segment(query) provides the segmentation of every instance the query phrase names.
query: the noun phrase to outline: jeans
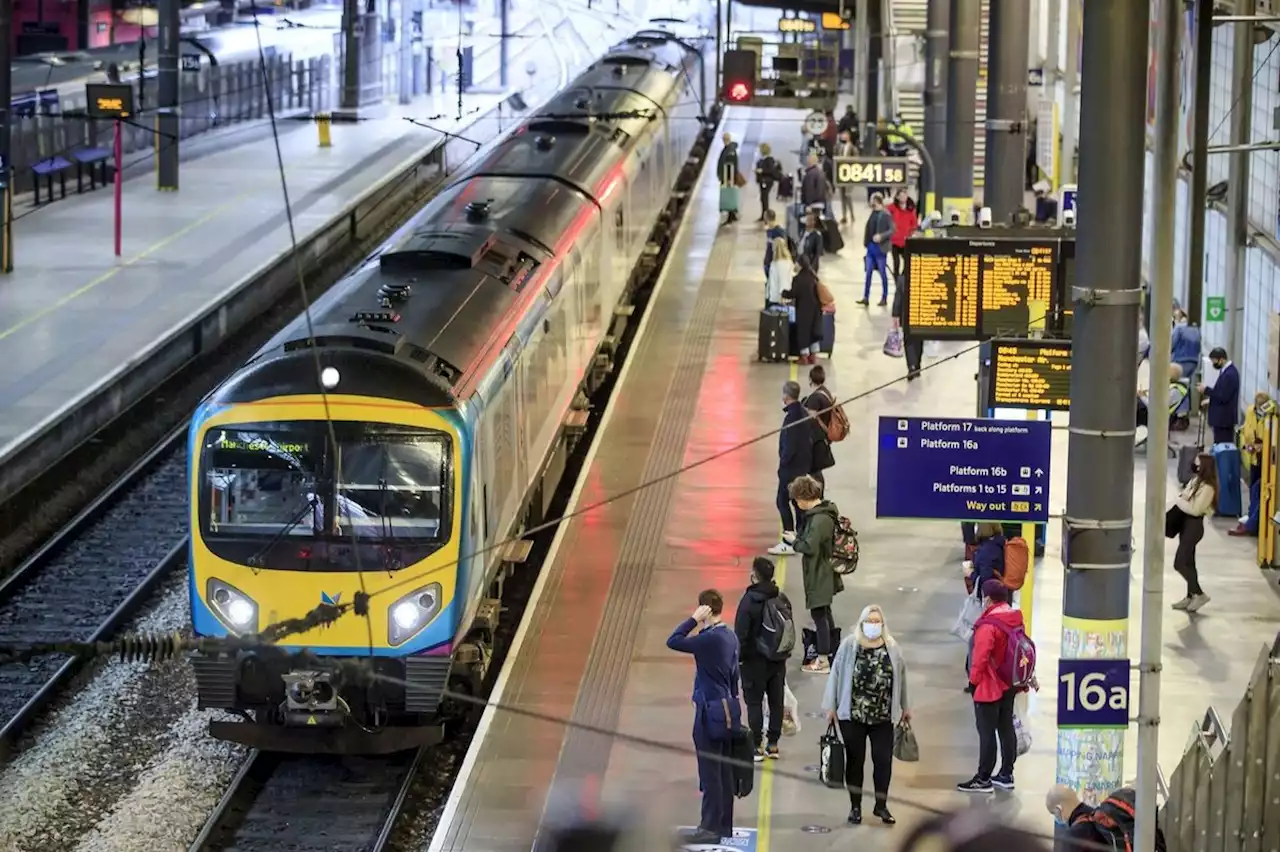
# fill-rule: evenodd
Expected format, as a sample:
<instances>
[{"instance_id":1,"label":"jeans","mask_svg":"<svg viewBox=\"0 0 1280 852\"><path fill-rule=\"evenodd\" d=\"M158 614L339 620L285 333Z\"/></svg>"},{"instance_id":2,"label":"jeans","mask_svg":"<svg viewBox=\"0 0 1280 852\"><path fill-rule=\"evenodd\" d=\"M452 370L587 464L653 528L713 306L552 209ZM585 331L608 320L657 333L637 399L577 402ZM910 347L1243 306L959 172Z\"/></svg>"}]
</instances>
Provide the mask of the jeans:
<instances>
[{"instance_id":1,"label":"jeans","mask_svg":"<svg viewBox=\"0 0 1280 852\"><path fill-rule=\"evenodd\" d=\"M788 486L791 480L779 476L779 480L776 503L779 512L784 533L795 533L797 528L796 519L802 516L801 510L790 498L788 492Z\"/></svg>"},{"instance_id":2,"label":"jeans","mask_svg":"<svg viewBox=\"0 0 1280 852\"><path fill-rule=\"evenodd\" d=\"M882 301L887 301L888 293L887 258L883 248L878 243L872 243L866 246L865 267L866 272L863 301L869 301L872 283L873 274L878 272L881 280L882 290Z\"/></svg>"},{"instance_id":3,"label":"jeans","mask_svg":"<svg viewBox=\"0 0 1280 852\"><path fill-rule=\"evenodd\" d=\"M1260 493L1261 475L1261 461L1257 461L1250 469L1249 506L1247 517L1244 526L1249 535L1258 535L1259 529L1259 518L1261 497Z\"/></svg>"},{"instance_id":4,"label":"jeans","mask_svg":"<svg viewBox=\"0 0 1280 852\"><path fill-rule=\"evenodd\" d=\"M990 780L996 763L997 743L999 747L1001 763L1000 776L1012 776L1017 755L1016 736L1013 722L1015 690L1009 688L997 702L974 702L980 753L977 777L985 781Z\"/></svg>"},{"instance_id":5,"label":"jeans","mask_svg":"<svg viewBox=\"0 0 1280 852\"><path fill-rule=\"evenodd\" d=\"M892 772L894 729L893 723L888 720L873 724L867 724L862 722L839 720L839 727L845 750L845 785L850 797L851 807L860 807L863 797L863 786L867 744L870 740L873 784L876 807L886 805Z\"/></svg>"},{"instance_id":6,"label":"jeans","mask_svg":"<svg viewBox=\"0 0 1280 852\"><path fill-rule=\"evenodd\" d=\"M697 763L700 789L702 793L700 829L717 833L720 838L733 837L734 783L733 766L726 760L732 757L732 747L730 739L712 740L696 721L692 738L698 754Z\"/></svg>"},{"instance_id":7,"label":"jeans","mask_svg":"<svg viewBox=\"0 0 1280 852\"><path fill-rule=\"evenodd\" d=\"M810 614L815 626L815 641L818 658L829 657L833 652L831 638L833 623L832 613L830 605L810 609Z\"/></svg>"},{"instance_id":8,"label":"jeans","mask_svg":"<svg viewBox=\"0 0 1280 852\"><path fill-rule=\"evenodd\" d=\"M749 726L754 744L758 749L765 740L763 716L763 706L767 699L769 709L769 723L767 733L767 745L776 745L780 740L784 710L786 662L758 659L742 663L740 669L742 687L745 698Z\"/></svg>"},{"instance_id":9,"label":"jeans","mask_svg":"<svg viewBox=\"0 0 1280 852\"><path fill-rule=\"evenodd\" d=\"M1202 517L1187 515L1184 519L1174 558L1174 568L1187 582L1187 597L1204 594L1198 580L1198 570L1196 565L1195 550L1204 534L1204 522Z\"/></svg>"},{"instance_id":10,"label":"jeans","mask_svg":"<svg viewBox=\"0 0 1280 852\"><path fill-rule=\"evenodd\" d=\"M908 372L912 373L921 371L924 340L908 335L904 335L903 340L904 355Z\"/></svg>"}]
</instances>

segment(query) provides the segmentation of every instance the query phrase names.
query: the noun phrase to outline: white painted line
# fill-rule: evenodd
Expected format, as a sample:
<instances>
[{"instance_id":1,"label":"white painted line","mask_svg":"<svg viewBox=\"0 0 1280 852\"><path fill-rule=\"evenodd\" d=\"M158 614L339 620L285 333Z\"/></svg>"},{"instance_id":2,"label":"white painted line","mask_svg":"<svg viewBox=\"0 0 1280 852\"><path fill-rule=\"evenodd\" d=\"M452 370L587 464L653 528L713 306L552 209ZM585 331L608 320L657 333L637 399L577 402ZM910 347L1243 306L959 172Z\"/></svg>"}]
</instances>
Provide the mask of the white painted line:
<instances>
[{"instance_id":1,"label":"white painted line","mask_svg":"<svg viewBox=\"0 0 1280 852\"><path fill-rule=\"evenodd\" d=\"M526 606L525 613L476 729L432 838L428 852L443 852L445 838L453 821L496 711L494 704L502 704L509 675L520 654L534 613L539 603L565 533L577 518L558 527ZM564 513L570 514L577 510L583 487L590 472L603 437L607 433L616 402L621 398L634 358L628 357L620 370L614 389L583 462L580 475L567 502ZM697 196L708 189L701 185L708 163L714 162L710 150L695 181L693 192L671 244L672 250L667 256L670 261L686 227L697 215ZM649 298L648 306L633 339L631 353L635 352L644 336L673 264L668 262L661 271ZM728 125L727 115L723 125Z\"/></svg>"}]
</instances>

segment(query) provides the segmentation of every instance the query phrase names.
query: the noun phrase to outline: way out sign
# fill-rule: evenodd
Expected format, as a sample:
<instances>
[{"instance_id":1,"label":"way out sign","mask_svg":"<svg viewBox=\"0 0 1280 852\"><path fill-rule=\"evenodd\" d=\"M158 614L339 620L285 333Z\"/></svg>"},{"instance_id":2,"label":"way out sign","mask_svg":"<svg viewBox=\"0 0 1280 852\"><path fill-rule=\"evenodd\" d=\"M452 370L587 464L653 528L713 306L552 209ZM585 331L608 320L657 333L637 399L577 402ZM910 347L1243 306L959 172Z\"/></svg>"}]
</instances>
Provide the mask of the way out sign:
<instances>
[{"instance_id":1,"label":"way out sign","mask_svg":"<svg viewBox=\"0 0 1280 852\"><path fill-rule=\"evenodd\" d=\"M1110 659L1064 659L1059 661L1057 724L1059 729L1072 729L1127 728L1129 723L1129 697L1130 661Z\"/></svg>"}]
</instances>

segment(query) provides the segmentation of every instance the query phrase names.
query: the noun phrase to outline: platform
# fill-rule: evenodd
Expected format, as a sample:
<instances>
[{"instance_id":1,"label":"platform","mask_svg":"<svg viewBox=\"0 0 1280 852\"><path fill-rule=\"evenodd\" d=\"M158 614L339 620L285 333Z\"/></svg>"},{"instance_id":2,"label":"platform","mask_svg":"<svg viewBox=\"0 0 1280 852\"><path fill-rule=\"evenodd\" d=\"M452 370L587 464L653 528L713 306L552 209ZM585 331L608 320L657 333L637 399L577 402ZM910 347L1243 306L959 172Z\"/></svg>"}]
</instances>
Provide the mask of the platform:
<instances>
[{"instance_id":1,"label":"platform","mask_svg":"<svg viewBox=\"0 0 1280 852\"><path fill-rule=\"evenodd\" d=\"M716 181L706 171L600 430L570 508L587 506L720 452L728 455L570 521L562 529L495 691L494 702L516 711L487 710L430 847L433 852L525 852L531 848L551 789L574 800L589 796L639 812L639 823L666 834L698 822L698 790L690 739L692 662L664 646L669 632L693 611L699 590L716 586L734 608L747 582L751 561L777 540L775 437L732 449L781 423L781 386L798 368L755 361L764 238L754 202L743 191L744 222L719 227ZM900 825L847 827L848 797L816 783L819 702L826 676L805 674L793 657L788 678L801 704L803 730L782 742L783 759L760 770L754 795L736 804L741 848L886 850L927 811L980 804L1040 832L1053 831L1042 798L1055 779L1055 689L1061 594L1057 522L1051 523L1049 554L1037 564L1034 629L1044 690L1025 714L1035 746L1018 764L1016 794L969 798L953 789L976 770L977 740L964 672L965 647L949 633L962 601L960 534L956 523L874 519L875 419L882 414L968 417L974 412L976 352L951 361L928 357L921 380L897 383L847 407L854 433L835 447L837 466L827 473L828 495L860 530L861 566L835 601L836 622L847 632L864 604L879 603L906 657L922 762L895 765L889 801ZM1186 733L1211 701L1229 713L1242 693L1259 647L1275 637L1280 607L1251 561L1252 543L1230 539L1215 521L1199 552L1212 602L1197 617L1166 613L1162 764L1171 770L1184 748ZM888 308L860 308L863 207L840 259L823 258L823 274L839 305L835 355L824 362L832 389L844 400L905 375L904 362L880 351L890 322ZM802 114L733 108L724 127L742 142L742 164L749 166L757 143L767 141L793 165ZM1053 511L1062 510L1066 476L1066 432L1056 431L1052 475ZM573 729L543 718L567 719L660 744L661 748ZM804 600L798 557L780 560L791 600ZM1169 603L1181 596L1180 580L1169 567ZM1126 759L1131 778L1136 763L1132 740ZM963 350L959 344L942 347L942 356Z\"/></svg>"},{"instance_id":2,"label":"platform","mask_svg":"<svg viewBox=\"0 0 1280 852\"><path fill-rule=\"evenodd\" d=\"M67 198L19 217L14 224L15 273L0 277L0 360L7 368L0 380L0 481L17 457L33 476L42 461L30 447L73 413L82 424L84 408L179 334L238 294L249 292L263 273L287 255L291 241L270 127L248 134L239 129L198 137L184 144L180 192L157 192L153 175L126 180L123 190L123 250L120 259L113 254L113 197L109 188ZM496 135L501 119L493 111L503 97L497 94L467 95L459 119L456 93L401 106L391 104L362 111L362 122L332 127L333 147L320 149L315 124L282 121L280 141L299 246L346 216L361 219L419 163L451 132L466 137L470 127L482 141ZM587 62L587 46L617 41L611 16L574 5L547 4L520 21L540 37L520 40L511 50L516 69L534 64L538 75L518 79L542 97L556 90L574 65ZM495 43L477 51L476 84L496 84L499 52ZM448 153L465 157L474 149L455 140ZM538 24L544 19L556 37L545 39ZM229 330L221 317L214 322L219 334ZM433 130L411 124L406 117L427 122ZM557 32L562 23L582 32Z\"/></svg>"}]
</instances>

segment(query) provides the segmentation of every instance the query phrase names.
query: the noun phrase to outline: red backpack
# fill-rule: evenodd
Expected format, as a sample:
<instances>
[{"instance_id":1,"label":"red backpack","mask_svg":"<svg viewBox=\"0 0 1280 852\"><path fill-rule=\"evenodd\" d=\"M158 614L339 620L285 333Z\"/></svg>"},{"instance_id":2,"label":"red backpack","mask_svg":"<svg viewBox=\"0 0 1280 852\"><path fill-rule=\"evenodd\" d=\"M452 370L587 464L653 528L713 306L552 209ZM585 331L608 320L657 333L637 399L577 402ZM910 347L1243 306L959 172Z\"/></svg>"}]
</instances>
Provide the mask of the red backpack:
<instances>
[{"instance_id":1,"label":"red backpack","mask_svg":"<svg viewBox=\"0 0 1280 852\"><path fill-rule=\"evenodd\" d=\"M997 670L1002 680L1012 688L1022 690L1031 688L1035 678L1036 648L1034 642L1026 635L1024 626L1011 627L996 619L983 616L975 624L975 628L982 624L990 625L1002 633L1006 639L1005 655Z\"/></svg>"}]
</instances>

